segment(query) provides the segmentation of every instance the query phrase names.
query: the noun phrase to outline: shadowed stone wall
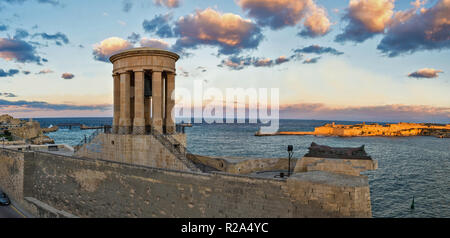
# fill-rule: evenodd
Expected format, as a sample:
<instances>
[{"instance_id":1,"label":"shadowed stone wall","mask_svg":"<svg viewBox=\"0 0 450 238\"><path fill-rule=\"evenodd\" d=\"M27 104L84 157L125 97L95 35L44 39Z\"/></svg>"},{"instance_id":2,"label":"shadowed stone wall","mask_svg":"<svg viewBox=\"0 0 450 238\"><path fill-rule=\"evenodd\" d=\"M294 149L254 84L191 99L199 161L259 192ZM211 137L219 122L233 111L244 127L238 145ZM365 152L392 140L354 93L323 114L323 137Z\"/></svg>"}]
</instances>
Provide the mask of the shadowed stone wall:
<instances>
[{"instance_id":1,"label":"shadowed stone wall","mask_svg":"<svg viewBox=\"0 0 450 238\"><path fill-rule=\"evenodd\" d=\"M103 134L103 133L96 136L91 143L85 144L76 152L76 156L96 159L100 159L132 164L186 171L189 171L186 165L178 159L169 151L156 139L150 135L129 135ZM170 135L185 147L186 145L186 135L182 134Z\"/></svg>"},{"instance_id":2,"label":"shadowed stone wall","mask_svg":"<svg viewBox=\"0 0 450 238\"><path fill-rule=\"evenodd\" d=\"M31 197L56 209L81 217L367 217L371 217L370 196L367 178L329 173L321 171L296 174L287 180L258 178L246 176L217 173L196 173L168 170L101 160L74 158L39 152L33 152L24 156L22 169L23 173L23 197ZM21 158L20 151L11 155L3 156L1 161L8 161L10 157ZM0 178L1 182L10 175L2 173ZM7 163L2 163L2 168Z\"/></svg>"},{"instance_id":3,"label":"shadowed stone wall","mask_svg":"<svg viewBox=\"0 0 450 238\"><path fill-rule=\"evenodd\" d=\"M19 200L23 199L23 190L24 168L24 161L25 153L11 150L0 149L0 187L4 192L8 194L11 199L15 200Z\"/></svg>"}]
</instances>

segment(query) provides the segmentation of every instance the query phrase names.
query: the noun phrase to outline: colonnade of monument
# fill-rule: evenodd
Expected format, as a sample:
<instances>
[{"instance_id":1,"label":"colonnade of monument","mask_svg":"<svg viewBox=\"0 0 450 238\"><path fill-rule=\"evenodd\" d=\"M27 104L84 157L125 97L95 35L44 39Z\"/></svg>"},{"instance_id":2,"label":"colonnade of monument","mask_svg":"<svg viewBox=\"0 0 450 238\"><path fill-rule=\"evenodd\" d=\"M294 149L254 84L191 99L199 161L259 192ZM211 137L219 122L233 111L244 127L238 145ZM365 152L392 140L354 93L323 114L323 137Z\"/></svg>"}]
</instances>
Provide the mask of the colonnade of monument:
<instances>
[{"instance_id":1,"label":"colonnade of monument","mask_svg":"<svg viewBox=\"0 0 450 238\"><path fill-rule=\"evenodd\" d=\"M172 115L172 111L175 104L172 94L175 88L175 73L168 71L160 71L152 69L147 69L135 70L129 71L117 72L113 74L114 84L114 108L113 133L124 134L147 134L154 130L158 130L158 132L170 134L175 132L175 121Z\"/></svg>"}]
</instances>

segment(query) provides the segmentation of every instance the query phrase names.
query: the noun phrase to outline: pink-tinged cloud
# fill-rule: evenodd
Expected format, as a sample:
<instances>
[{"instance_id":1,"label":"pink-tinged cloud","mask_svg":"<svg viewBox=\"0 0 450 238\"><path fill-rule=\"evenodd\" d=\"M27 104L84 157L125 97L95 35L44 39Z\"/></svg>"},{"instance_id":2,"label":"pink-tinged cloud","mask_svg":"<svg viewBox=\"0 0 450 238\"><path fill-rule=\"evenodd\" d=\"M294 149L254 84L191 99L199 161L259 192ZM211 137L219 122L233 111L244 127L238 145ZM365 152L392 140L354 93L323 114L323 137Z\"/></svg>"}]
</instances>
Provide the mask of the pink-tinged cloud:
<instances>
[{"instance_id":1,"label":"pink-tinged cloud","mask_svg":"<svg viewBox=\"0 0 450 238\"><path fill-rule=\"evenodd\" d=\"M29 111L38 111L43 110L58 111L71 110L86 111L99 110L103 111L110 110L113 106L105 104L97 105L83 105L61 104L56 104L40 101L28 101L22 100L16 101L12 101L0 99L0 114L4 113L8 113L8 111L20 112Z\"/></svg>"},{"instance_id":2,"label":"pink-tinged cloud","mask_svg":"<svg viewBox=\"0 0 450 238\"><path fill-rule=\"evenodd\" d=\"M250 20L244 19L238 15L230 13L225 13L223 14L211 8L208 8L202 11L199 10L192 14L179 18L175 25L174 32L179 37L174 46L174 50L179 51L190 48L196 48L200 46L218 46L220 54L234 54L246 49L253 49L257 48L263 36L259 27Z\"/></svg>"},{"instance_id":3,"label":"pink-tinged cloud","mask_svg":"<svg viewBox=\"0 0 450 238\"><path fill-rule=\"evenodd\" d=\"M35 74L47 74L52 73L54 72L50 69L44 69L42 70Z\"/></svg>"},{"instance_id":4,"label":"pink-tinged cloud","mask_svg":"<svg viewBox=\"0 0 450 238\"><path fill-rule=\"evenodd\" d=\"M315 104L311 103L305 103L301 104L280 105L280 115L282 118L305 119L338 120L365 121L392 122L406 121L429 122L450 123L450 107L435 107L423 105L389 105L350 107L343 107L331 106L319 103Z\"/></svg>"},{"instance_id":5,"label":"pink-tinged cloud","mask_svg":"<svg viewBox=\"0 0 450 238\"><path fill-rule=\"evenodd\" d=\"M61 78L66 79L72 79L76 76L74 74L70 73L66 73L68 72L64 73L63 73L61 77Z\"/></svg>"},{"instance_id":6,"label":"pink-tinged cloud","mask_svg":"<svg viewBox=\"0 0 450 238\"><path fill-rule=\"evenodd\" d=\"M93 51L94 59L99 61L108 62L109 62L109 57L116 53L132 48L133 48L133 44L132 44L128 41L118 37L111 37L104 40L99 43L94 45Z\"/></svg>"},{"instance_id":7,"label":"pink-tinged cloud","mask_svg":"<svg viewBox=\"0 0 450 238\"><path fill-rule=\"evenodd\" d=\"M315 5L313 5L309 8L311 8L310 13L306 18L303 24L305 28L302 32L298 34L302 36L315 37L322 36L328 33L330 29L331 24L326 12L324 8L319 7Z\"/></svg>"},{"instance_id":8,"label":"pink-tinged cloud","mask_svg":"<svg viewBox=\"0 0 450 238\"><path fill-rule=\"evenodd\" d=\"M39 64L41 64L42 59L38 56L34 46L24 41L18 39L0 38L0 58L1 58L7 61L13 61L21 63L25 63L32 62Z\"/></svg>"},{"instance_id":9,"label":"pink-tinged cloud","mask_svg":"<svg viewBox=\"0 0 450 238\"><path fill-rule=\"evenodd\" d=\"M416 11L408 16L399 24L393 24L388 29L384 37L378 46L377 49L384 53L390 57L394 57L406 53L413 53L417 51L430 50L440 50L450 48L450 0L439 0L435 5L429 8L422 8L416 14Z\"/></svg>"},{"instance_id":10,"label":"pink-tinged cloud","mask_svg":"<svg viewBox=\"0 0 450 238\"><path fill-rule=\"evenodd\" d=\"M303 19L306 14L307 9L308 5L313 1L309 0L239 0L237 3L243 10L247 12L250 17L257 19L258 24L265 26L269 26L273 29L278 29L282 28L286 26L295 26Z\"/></svg>"},{"instance_id":11,"label":"pink-tinged cloud","mask_svg":"<svg viewBox=\"0 0 450 238\"><path fill-rule=\"evenodd\" d=\"M255 18L258 24L262 26L267 26L274 30L281 29L290 26L295 26L303 20L304 29L298 34L301 36L311 37L322 36L329 32L331 24L325 9L316 5L315 0L238 0L238 4L250 17Z\"/></svg>"},{"instance_id":12,"label":"pink-tinged cloud","mask_svg":"<svg viewBox=\"0 0 450 238\"><path fill-rule=\"evenodd\" d=\"M435 78L439 77L439 73L443 73L443 71L442 70L438 70L430 68L424 68L409 74L408 77L417 78Z\"/></svg>"},{"instance_id":13,"label":"pink-tinged cloud","mask_svg":"<svg viewBox=\"0 0 450 238\"><path fill-rule=\"evenodd\" d=\"M145 37L140 40L140 45L143 47L148 47L161 49L166 50L170 48L169 43L166 42L162 40L158 39L150 38L145 38Z\"/></svg>"},{"instance_id":14,"label":"pink-tinged cloud","mask_svg":"<svg viewBox=\"0 0 450 238\"><path fill-rule=\"evenodd\" d=\"M282 56L278 57L275 61L275 64L281 64L289 61L291 59L289 59L284 56Z\"/></svg>"},{"instance_id":15,"label":"pink-tinged cloud","mask_svg":"<svg viewBox=\"0 0 450 238\"><path fill-rule=\"evenodd\" d=\"M418 9L424 5L426 4L427 0L422 0L424 1L418 0L413 1L415 2L411 2L411 5L415 7L414 8Z\"/></svg>"},{"instance_id":16,"label":"pink-tinged cloud","mask_svg":"<svg viewBox=\"0 0 450 238\"><path fill-rule=\"evenodd\" d=\"M394 14L395 0L350 0L350 2L343 19L348 21L343 33L339 34L336 38L336 41L341 42L347 41L362 42L372 37L377 34L383 33L390 22Z\"/></svg>"},{"instance_id":17,"label":"pink-tinged cloud","mask_svg":"<svg viewBox=\"0 0 450 238\"><path fill-rule=\"evenodd\" d=\"M263 58L261 59L256 59L254 62L254 66L257 67L267 67L272 65L274 61L269 58Z\"/></svg>"},{"instance_id":18,"label":"pink-tinged cloud","mask_svg":"<svg viewBox=\"0 0 450 238\"><path fill-rule=\"evenodd\" d=\"M160 6L164 6L168 8L176 8L180 6L180 0L154 0L155 5Z\"/></svg>"},{"instance_id":19,"label":"pink-tinged cloud","mask_svg":"<svg viewBox=\"0 0 450 238\"><path fill-rule=\"evenodd\" d=\"M314 58L309 58L304 60L303 63L304 64L313 64L318 63L318 61L322 58L320 57L312 57Z\"/></svg>"}]
</instances>

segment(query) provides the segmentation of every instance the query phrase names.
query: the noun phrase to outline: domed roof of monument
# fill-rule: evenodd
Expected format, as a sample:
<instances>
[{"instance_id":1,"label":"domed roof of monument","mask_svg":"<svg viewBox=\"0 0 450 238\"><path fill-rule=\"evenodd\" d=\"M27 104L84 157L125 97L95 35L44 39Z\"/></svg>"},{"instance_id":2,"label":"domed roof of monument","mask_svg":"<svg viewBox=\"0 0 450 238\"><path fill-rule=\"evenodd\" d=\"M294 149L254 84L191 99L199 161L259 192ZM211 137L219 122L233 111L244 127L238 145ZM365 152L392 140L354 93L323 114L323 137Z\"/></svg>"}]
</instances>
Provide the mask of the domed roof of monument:
<instances>
[{"instance_id":1,"label":"domed roof of monument","mask_svg":"<svg viewBox=\"0 0 450 238\"><path fill-rule=\"evenodd\" d=\"M136 48L129 49L127 50L121 51L113 55L109 58L110 62L113 62L118 59L123 57L127 57L137 55L161 55L168 56L175 59L176 60L177 60L181 57L179 55L173 52L166 50L157 48L145 47L138 47Z\"/></svg>"}]
</instances>

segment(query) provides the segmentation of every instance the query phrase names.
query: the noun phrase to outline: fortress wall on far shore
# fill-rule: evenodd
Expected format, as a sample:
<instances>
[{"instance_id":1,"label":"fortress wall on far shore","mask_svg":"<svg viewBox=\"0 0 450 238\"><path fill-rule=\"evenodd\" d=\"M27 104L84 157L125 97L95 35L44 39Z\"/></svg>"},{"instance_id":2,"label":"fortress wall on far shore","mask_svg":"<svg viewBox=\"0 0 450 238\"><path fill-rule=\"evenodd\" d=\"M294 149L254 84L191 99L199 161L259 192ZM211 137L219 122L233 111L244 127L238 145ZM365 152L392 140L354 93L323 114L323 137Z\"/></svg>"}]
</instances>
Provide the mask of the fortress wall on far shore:
<instances>
[{"instance_id":1,"label":"fortress wall on far shore","mask_svg":"<svg viewBox=\"0 0 450 238\"><path fill-rule=\"evenodd\" d=\"M196 173L154 168L96 159L69 157L39 152L26 153L5 151L0 148L2 156L0 160L0 181L5 181L12 176L16 176L17 183L6 191L18 193L15 197L33 198L56 209L81 217L371 217L370 192L366 177L342 175L318 171L294 174L290 179L258 178L248 176L219 173ZM15 173L5 172L17 166ZM12 166L11 160L16 160L16 165ZM6 182L1 182L0 186L5 186Z\"/></svg>"}]
</instances>

